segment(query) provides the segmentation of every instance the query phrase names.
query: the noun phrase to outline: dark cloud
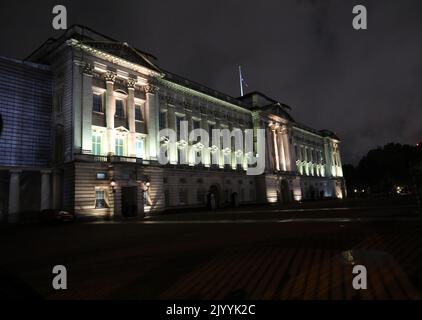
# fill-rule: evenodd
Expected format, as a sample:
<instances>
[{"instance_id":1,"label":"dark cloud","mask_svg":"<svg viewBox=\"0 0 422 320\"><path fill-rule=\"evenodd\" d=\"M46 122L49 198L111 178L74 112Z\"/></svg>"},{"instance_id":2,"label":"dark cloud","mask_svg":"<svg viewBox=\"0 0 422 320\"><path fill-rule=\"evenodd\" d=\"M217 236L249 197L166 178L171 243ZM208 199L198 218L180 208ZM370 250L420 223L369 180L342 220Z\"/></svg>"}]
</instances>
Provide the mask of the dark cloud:
<instances>
[{"instance_id":1,"label":"dark cloud","mask_svg":"<svg viewBox=\"0 0 422 320\"><path fill-rule=\"evenodd\" d=\"M295 119L312 127L333 129L343 140L343 157L345 162L356 162L368 149L392 141L412 144L421 139L422 96L420 92L422 69L422 43L419 39L422 32L422 2L397 0L371 1L298 0L276 1L104 1L61 1L68 8L69 22L83 24L156 55L164 68L234 96L239 96L237 65L241 64L250 90L259 90L292 106ZM60 35L51 26L51 10L57 1L30 2L16 1L2 1L0 5L1 41L1 55L24 57L43 42L47 37ZM357 4L367 5L369 14L368 31L354 31L352 27L352 7Z\"/></svg>"}]
</instances>

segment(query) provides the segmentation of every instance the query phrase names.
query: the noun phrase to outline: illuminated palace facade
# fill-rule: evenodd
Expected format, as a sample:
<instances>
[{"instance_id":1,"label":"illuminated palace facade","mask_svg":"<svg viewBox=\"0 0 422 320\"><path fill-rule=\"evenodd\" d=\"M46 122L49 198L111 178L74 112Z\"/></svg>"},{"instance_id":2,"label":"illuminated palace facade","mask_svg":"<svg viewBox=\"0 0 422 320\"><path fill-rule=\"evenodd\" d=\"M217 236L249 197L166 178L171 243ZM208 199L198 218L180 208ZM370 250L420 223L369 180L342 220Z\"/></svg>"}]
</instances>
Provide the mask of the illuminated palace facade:
<instances>
[{"instance_id":1,"label":"illuminated palace facade","mask_svg":"<svg viewBox=\"0 0 422 320\"><path fill-rule=\"evenodd\" d=\"M157 64L154 56L80 26L73 26L57 39L48 40L23 62L11 61L3 64L9 66L7 72L20 74L20 78L9 85L22 85L22 90L30 81L36 88L25 109L35 109L40 115L20 121L26 111L19 112L12 120L13 109L22 108L12 103L0 105L2 117L1 152L11 154L10 158L0 155L1 207L2 216L12 221L22 212L51 208L70 210L81 216L109 217L128 216L140 216L161 212L167 209L208 206L215 207L253 203L279 203L326 198L341 198L345 196L338 137L328 130L317 131L297 123L289 113L289 107L257 92L238 98L231 97L163 70ZM247 155L232 147L224 149L215 145L201 148L196 144L179 139L176 146L168 151L170 162L164 166L157 161L159 149L164 142L158 131L164 128L179 130L181 121L187 121L189 130L200 128L210 132L214 129L265 129L265 154L257 157L265 157L265 171L259 175L247 175ZM36 151L31 159L25 150L14 157L18 143L11 145L9 132L18 130L17 136L30 134L34 137L27 150L42 149L43 153ZM199 154L202 163L194 164L191 154ZM2 95L20 96L20 89ZM35 74L32 80L27 78L29 70ZM15 160L26 158L30 163ZM40 102L40 91L45 97ZM9 150L3 149L9 143Z\"/></svg>"}]
</instances>

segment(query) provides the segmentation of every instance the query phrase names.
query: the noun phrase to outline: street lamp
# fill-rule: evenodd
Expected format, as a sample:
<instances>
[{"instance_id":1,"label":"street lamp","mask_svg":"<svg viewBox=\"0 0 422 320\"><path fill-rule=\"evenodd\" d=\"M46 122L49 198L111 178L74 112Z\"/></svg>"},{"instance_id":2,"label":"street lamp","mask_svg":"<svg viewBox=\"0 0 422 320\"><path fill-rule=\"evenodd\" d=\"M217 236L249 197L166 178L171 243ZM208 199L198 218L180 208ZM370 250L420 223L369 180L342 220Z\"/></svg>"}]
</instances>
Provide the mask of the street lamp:
<instances>
[{"instance_id":1,"label":"street lamp","mask_svg":"<svg viewBox=\"0 0 422 320\"><path fill-rule=\"evenodd\" d=\"M150 182L148 178L146 180L142 181L142 187L144 192L147 192L149 190L150 186Z\"/></svg>"},{"instance_id":2,"label":"street lamp","mask_svg":"<svg viewBox=\"0 0 422 320\"><path fill-rule=\"evenodd\" d=\"M116 193L116 183L114 179L112 179L110 183L111 189L112 187L112 192L115 193Z\"/></svg>"}]
</instances>

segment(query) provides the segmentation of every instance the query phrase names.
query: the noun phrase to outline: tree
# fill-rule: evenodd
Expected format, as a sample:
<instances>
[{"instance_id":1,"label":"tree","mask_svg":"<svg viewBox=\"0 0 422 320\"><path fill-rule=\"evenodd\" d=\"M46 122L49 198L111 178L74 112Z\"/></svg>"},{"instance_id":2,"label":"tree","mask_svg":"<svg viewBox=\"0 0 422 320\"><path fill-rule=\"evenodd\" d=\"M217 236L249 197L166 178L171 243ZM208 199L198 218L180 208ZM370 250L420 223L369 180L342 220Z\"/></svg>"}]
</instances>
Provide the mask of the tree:
<instances>
[{"instance_id":1,"label":"tree","mask_svg":"<svg viewBox=\"0 0 422 320\"><path fill-rule=\"evenodd\" d=\"M414 184L414 178L416 175L416 180L420 182L420 170L422 159L422 148L417 146L403 145L395 143L390 143L382 147L371 150L362 158L356 168L344 166L345 179L349 189L360 188L369 188L374 193L387 193L392 191L395 186L403 186L411 189Z\"/></svg>"}]
</instances>

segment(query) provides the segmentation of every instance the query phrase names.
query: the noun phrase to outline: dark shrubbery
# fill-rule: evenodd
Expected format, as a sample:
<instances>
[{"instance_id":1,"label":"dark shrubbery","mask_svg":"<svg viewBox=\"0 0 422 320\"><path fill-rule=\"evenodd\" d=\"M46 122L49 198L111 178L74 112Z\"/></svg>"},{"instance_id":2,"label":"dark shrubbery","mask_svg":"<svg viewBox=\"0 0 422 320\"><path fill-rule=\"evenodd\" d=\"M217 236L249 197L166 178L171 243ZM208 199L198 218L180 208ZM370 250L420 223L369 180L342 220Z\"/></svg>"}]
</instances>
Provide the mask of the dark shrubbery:
<instances>
[{"instance_id":1,"label":"dark shrubbery","mask_svg":"<svg viewBox=\"0 0 422 320\"><path fill-rule=\"evenodd\" d=\"M350 195L356 190L364 190L371 193L387 193L394 192L398 186L403 187L404 191L409 191L413 190L415 183L421 186L422 166L422 145L413 146L390 143L382 147L371 150L360 161L357 167L350 165L345 165L343 168L344 175L348 189Z\"/></svg>"}]
</instances>

